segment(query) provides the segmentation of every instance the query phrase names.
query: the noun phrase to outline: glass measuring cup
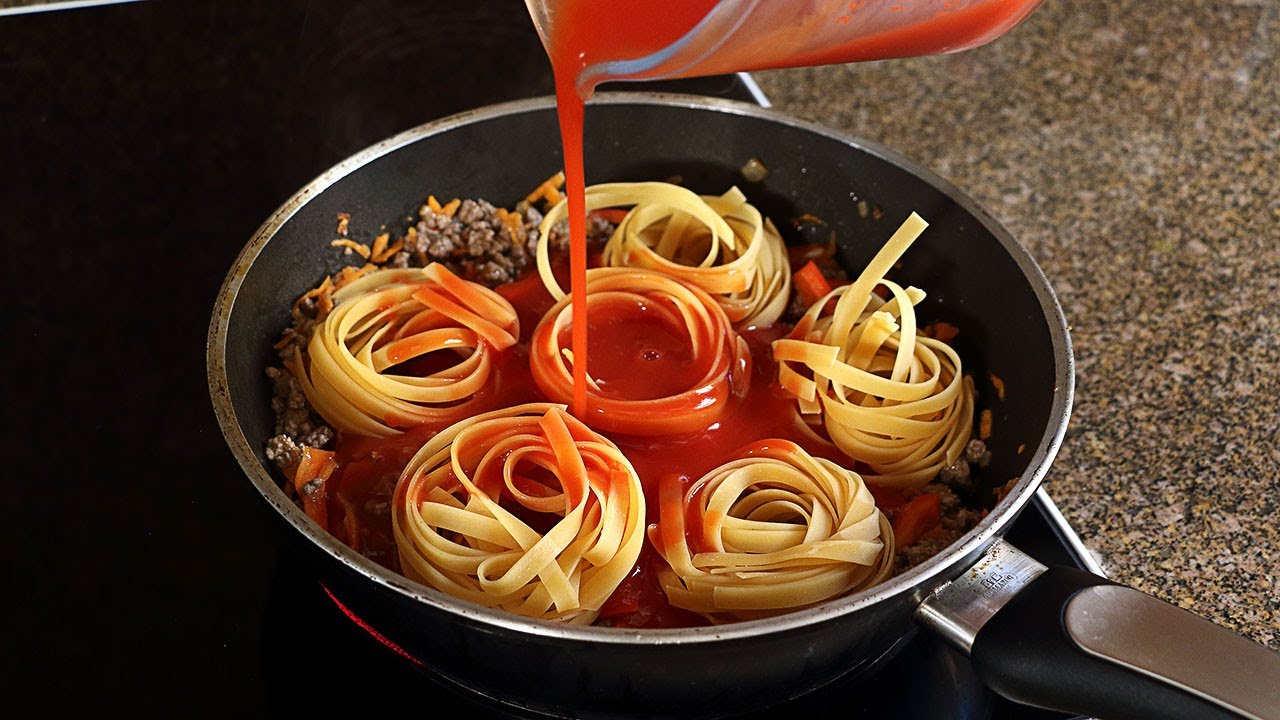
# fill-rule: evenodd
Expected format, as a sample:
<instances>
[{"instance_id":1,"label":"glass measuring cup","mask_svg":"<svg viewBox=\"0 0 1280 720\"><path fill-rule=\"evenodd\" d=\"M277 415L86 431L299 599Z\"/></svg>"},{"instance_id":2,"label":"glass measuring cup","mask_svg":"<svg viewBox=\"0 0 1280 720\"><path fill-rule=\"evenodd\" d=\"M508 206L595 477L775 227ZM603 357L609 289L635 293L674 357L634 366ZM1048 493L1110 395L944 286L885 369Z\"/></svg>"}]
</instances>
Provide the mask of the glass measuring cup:
<instances>
[{"instance_id":1,"label":"glass measuring cup","mask_svg":"<svg viewBox=\"0 0 1280 720\"><path fill-rule=\"evenodd\" d=\"M569 42L580 51L580 69L575 80L579 95L586 98L600 81L687 77L772 68L808 66L948 53L976 47L1001 36L1030 14L1042 0L525 0L547 50L555 56L555 46Z\"/></svg>"}]
</instances>

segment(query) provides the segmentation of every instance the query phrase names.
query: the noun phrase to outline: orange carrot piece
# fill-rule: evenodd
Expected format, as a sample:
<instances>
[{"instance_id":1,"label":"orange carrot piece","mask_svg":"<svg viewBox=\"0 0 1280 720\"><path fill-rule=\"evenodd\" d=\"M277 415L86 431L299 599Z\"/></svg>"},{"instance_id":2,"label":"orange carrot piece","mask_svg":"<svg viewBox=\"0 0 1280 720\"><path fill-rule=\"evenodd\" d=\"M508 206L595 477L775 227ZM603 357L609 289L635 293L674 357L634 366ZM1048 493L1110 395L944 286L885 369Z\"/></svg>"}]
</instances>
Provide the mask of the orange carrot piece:
<instances>
[{"instance_id":1,"label":"orange carrot piece","mask_svg":"<svg viewBox=\"0 0 1280 720\"><path fill-rule=\"evenodd\" d=\"M832 291L831 283L825 277L816 263L811 260L793 275L793 281L797 291L806 306L811 306Z\"/></svg>"},{"instance_id":2,"label":"orange carrot piece","mask_svg":"<svg viewBox=\"0 0 1280 720\"><path fill-rule=\"evenodd\" d=\"M376 262L378 257L385 251L389 241L389 233L384 232L375 238L371 251L371 257Z\"/></svg>"},{"instance_id":3,"label":"orange carrot piece","mask_svg":"<svg viewBox=\"0 0 1280 720\"><path fill-rule=\"evenodd\" d=\"M937 493L924 493L917 496L896 512L892 524L897 546L904 547L913 545L932 530L940 525L940 499Z\"/></svg>"},{"instance_id":4,"label":"orange carrot piece","mask_svg":"<svg viewBox=\"0 0 1280 720\"><path fill-rule=\"evenodd\" d=\"M331 246L338 247L343 247L348 251L353 251L360 255L363 259L369 259L372 253L369 247L363 243L359 243L349 239L340 238L331 241Z\"/></svg>"},{"instance_id":5,"label":"orange carrot piece","mask_svg":"<svg viewBox=\"0 0 1280 720\"><path fill-rule=\"evenodd\" d=\"M334 452L304 446L297 470L294 475L294 485L302 499L304 512L318 524L327 530L327 480L337 468Z\"/></svg>"},{"instance_id":6,"label":"orange carrot piece","mask_svg":"<svg viewBox=\"0 0 1280 720\"><path fill-rule=\"evenodd\" d=\"M926 336L949 344L959 333L959 329L953 325L948 323L939 321L928 325L922 330Z\"/></svg>"},{"instance_id":7,"label":"orange carrot piece","mask_svg":"<svg viewBox=\"0 0 1280 720\"><path fill-rule=\"evenodd\" d=\"M1000 400L1005 400L1005 386L1003 380L998 376L991 373L990 378L992 384L995 389Z\"/></svg>"}]
</instances>

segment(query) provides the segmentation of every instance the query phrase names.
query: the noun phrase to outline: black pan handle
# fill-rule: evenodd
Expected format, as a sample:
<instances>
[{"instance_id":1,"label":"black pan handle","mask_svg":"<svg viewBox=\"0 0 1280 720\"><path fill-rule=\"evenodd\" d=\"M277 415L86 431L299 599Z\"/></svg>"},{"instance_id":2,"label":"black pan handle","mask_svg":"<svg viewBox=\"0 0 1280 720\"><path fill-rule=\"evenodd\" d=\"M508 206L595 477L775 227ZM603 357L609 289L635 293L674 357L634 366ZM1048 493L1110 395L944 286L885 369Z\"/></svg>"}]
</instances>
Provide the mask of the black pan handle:
<instances>
[{"instance_id":1,"label":"black pan handle","mask_svg":"<svg viewBox=\"0 0 1280 720\"><path fill-rule=\"evenodd\" d=\"M1280 720L1280 654L1175 606L1093 574L1068 567L1046 568L1004 541L998 541L979 562L955 580L935 590L916 611L916 619L972 658L976 671L992 689L1014 701L1051 709L1109 719L1145 718L1203 720L1222 718Z\"/></svg>"}]
</instances>

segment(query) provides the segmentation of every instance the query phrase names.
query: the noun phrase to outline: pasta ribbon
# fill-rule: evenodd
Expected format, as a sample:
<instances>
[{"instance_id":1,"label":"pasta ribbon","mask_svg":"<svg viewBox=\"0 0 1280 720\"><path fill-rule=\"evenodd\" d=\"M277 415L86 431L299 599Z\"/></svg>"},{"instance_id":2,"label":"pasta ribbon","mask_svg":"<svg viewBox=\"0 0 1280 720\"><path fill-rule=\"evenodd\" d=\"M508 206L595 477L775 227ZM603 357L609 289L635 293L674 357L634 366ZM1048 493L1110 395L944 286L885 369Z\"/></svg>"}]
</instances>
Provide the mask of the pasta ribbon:
<instances>
[{"instance_id":1,"label":"pasta ribbon","mask_svg":"<svg viewBox=\"0 0 1280 720\"><path fill-rule=\"evenodd\" d=\"M790 441L773 439L757 442L740 451L737 458L719 467L687 487L679 475L669 475L659 482L660 521L649 530L651 540L670 567L660 571L659 580L672 605L703 614L715 621L762 617L799 608L882 582L891 572L894 547L892 528L859 475L830 461L812 456Z\"/></svg>"},{"instance_id":2,"label":"pasta ribbon","mask_svg":"<svg viewBox=\"0 0 1280 720\"><path fill-rule=\"evenodd\" d=\"M884 276L928 225L913 212L851 285L837 288L809 308L789 337L773 342L773 357L779 364L779 383L797 398L801 413L820 419L834 444L849 457L872 468L865 480L874 484L904 487L921 487L960 456L972 432L974 404L972 382L962 376L960 356L947 344L921 334L913 307L926 297L922 289L904 288ZM821 314L831 299L838 298L831 316ZM887 300L873 293L877 285L889 291Z\"/></svg>"},{"instance_id":3,"label":"pasta ribbon","mask_svg":"<svg viewBox=\"0 0 1280 720\"><path fill-rule=\"evenodd\" d=\"M404 428L430 423L445 424L474 413L473 397L489 382L495 352L514 346L520 334L517 314L508 301L492 290L457 277L439 263L424 268L370 271L333 292L334 307L314 330L304 357L298 350L287 365L298 380L312 406L339 431L383 438L398 433ZM395 372L398 365L442 350L456 356L456 362L421 377Z\"/></svg>"},{"instance_id":4,"label":"pasta ribbon","mask_svg":"<svg viewBox=\"0 0 1280 720\"><path fill-rule=\"evenodd\" d=\"M632 207L605 246L603 257L606 266L643 268L656 271L696 286L715 297L736 329L772 324L780 317L789 300L791 277L784 243L774 224L749 203L736 186L719 196L700 196L680 186L661 182L599 184L586 188L587 211L605 208ZM558 300L565 295L551 272L547 242L541 242L537 249L538 269L550 293ZM542 220L541 237L548 238L551 226L567 217L567 201L555 205Z\"/></svg>"},{"instance_id":5,"label":"pasta ribbon","mask_svg":"<svg viewBox=\"0 0 1280 720\"><path fill-rule=\"evenodd\" d=\"M393 500L393 530L404 574L453 596L530 617L580 624L593 622L600 607L634 567L644 540L645 500L637 473L618 448L552 403L533 403L491 412L460 421L435 436L416 453L400 477Z\"/></svg>"},{"instance_id":6,"label":"pasta ribbon","mask_svg":"<svg viewBox=\"0 0 1280 720\"><path fill-rule=\"evenodd\" d=\"M687 388L665 397L638 399L610 396L588 375L588 408L584 421L594 428L633 435L652 436L690 433L705 430L724 414L730 393L740 396L746 392L750 380L751 356L745 341L734 332L722 308L706 293L691 285L653 271L624 268L598 268L587 271L588 306L639 303L687 336L692 360L690 376L697 379ZM546 314L534 332L529 349L532 377L545 395L554 401L568 403L572 397L572 363L576 361L568 349L572 322L571 296L565 296Z\"/></svg>"}]
</instances>

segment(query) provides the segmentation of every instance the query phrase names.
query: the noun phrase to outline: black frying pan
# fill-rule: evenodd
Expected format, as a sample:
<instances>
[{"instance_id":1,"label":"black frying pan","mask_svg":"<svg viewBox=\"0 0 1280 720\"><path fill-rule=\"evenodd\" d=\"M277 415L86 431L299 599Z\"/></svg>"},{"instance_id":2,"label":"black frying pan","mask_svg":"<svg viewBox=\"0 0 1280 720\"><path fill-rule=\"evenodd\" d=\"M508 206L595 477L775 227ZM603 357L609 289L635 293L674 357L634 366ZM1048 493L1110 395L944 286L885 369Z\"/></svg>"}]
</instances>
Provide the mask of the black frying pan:
<instances>
[{"instance_id":1,"label":"black frying pan","mask_svg":"<svg viewBox=\"0 0 1280 720\"><path fill-rule=\"evenodd\" d=\"M1280 717L1280 656L1170 605L1067 567L1047 570L999 539L1038 487L1065 431L1073 389L1072 357L1065 322L1047 282L1026 252L988 215L949 183L890 152L754 106L678 96L606 95L591 104L587 117L587 182L665 179L678 174L692 190L717 193L736 183L763 212L780 222L805 213L822 217L837 234L845 266L858 269L912 210L932 224L908 253L897 278L931 293L920 312L963 329L956 345L995 419L989 485L1021 480L978 526L938 556L880 586L778 618L707 628L651 630L564 627L475 606L388 572L341 544L309 520L281 491L262 450L273 429L265 369L294 299L345 262L329 245L337 212L352 213L354 229L371 233L412 215L426 194L483 198L508 207L562 166L554 108L548 99L505 104L430 123L372 147L327 171L283 205L261 228L235 262L216 303L209 338L209 378L213 402L228 443L251 481L319 561L334 592L354 611L446 679L512 705L542 713L587 717L622 715L727 715L780 702L847 675L869 676L901 648L919 622L971 655L985 682L1013 699L1088 714L1121 717ZM746 183L737 169L754 157L770 170L764 182ZM998 399L987 378L1001 377L1006 397Z\"/></svg>"}]
</instances>

